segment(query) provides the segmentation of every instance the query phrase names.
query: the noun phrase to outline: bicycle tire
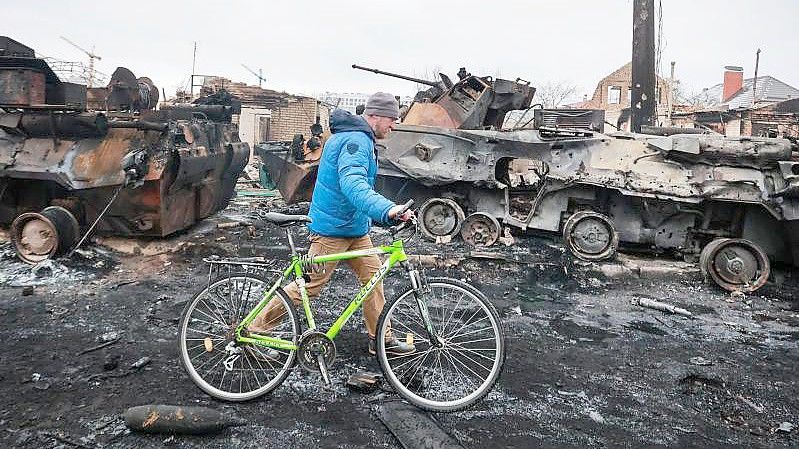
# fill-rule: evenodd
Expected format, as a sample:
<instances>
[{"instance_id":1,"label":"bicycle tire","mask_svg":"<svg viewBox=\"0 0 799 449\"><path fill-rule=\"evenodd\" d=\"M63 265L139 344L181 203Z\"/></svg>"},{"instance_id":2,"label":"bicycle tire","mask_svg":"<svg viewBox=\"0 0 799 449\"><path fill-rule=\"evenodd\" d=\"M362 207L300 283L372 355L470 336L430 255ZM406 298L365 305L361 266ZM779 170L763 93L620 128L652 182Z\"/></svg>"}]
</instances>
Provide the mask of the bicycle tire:
<instances>
[{"instance_id":1,"label":"bicycle tire","mask_svg":"<svg viewBox=\"0 0 799 449\"><path fill-rule=\"evenodd\" d=\"M413 290L408 290L385 306L378 321L376 347L378 359L385 378L398 394L416 407L435 412L451 412L465 409L474 405L490 392L502 372L505 358L505 336L499 317L494 307L484 295L471 285L450 278L432 278L427 281L431 292L426 297L430 318L434 328L446 342L443 348L435 348L428 340L417 306ZM390 330L398 339L412 332L416 351L411 354L394 354L386 347L385 337ZM486 328L474 330L472 326L483 321ZM455 302L445 297L451 294L461 295ZM430 354L436 354L431 357L432 367L424 366ZM464 387L462 392L453 392L460 387ZM471 377L480 380L475 382Z\"/></svg>"},{"instance_id":2,"label":"bicycle tire","mask_svg":"<svg viewBox=\"0 0 799 449\"><path fill-rule=\"evenodd\" d=\"M279 386L288 375L295 362L297 351L275 350L246 344L233 346L240 349L239 356L229 363L232 369L227 369L223 362L233 354L226 349L235 340L234 332L237 325L257 304L271 285L263 277L250 273L231 273L214 279L204 288L196 293L186 305L181 316L178 335L179 357L182 365L193 382L203 391L217 399L236 402L250 400L266 394ZM299 341L300 325L297 313L292 302L280 287L272 298L279 298L286 312L280 316L280 322L272 329L272 333L295 343ZM238 392L234 387L238 378Z\"/></svg>"}]
</instances>

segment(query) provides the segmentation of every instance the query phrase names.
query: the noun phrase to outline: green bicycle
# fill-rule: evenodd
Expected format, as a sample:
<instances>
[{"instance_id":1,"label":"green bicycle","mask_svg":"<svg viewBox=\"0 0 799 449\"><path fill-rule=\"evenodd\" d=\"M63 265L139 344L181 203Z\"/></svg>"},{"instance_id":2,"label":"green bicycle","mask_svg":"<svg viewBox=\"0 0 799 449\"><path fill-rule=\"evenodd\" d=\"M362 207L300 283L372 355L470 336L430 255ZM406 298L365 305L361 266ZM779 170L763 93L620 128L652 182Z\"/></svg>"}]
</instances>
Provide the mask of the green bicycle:
<instances>
[{"instance_id":1,"label":"green bicycle","mask_svg":"<svg viewBox=\"0 0 799 449\"><path fill-rule=\"evenodd\" d=\"M377 284L398 264L405 268L410 284L408 290L386 304L377 324L376 353L385 379L401 397L420 408L440 412L461 410L474 404L488 394L500 375L505 357L504 335L497 312L485 296L469 284L449 278L428 278L408 261L402 237L389 244L370 249L319 256L297 254L290 226L311 221L307 216L261 213L260 219L285 228L291 253L291 263L270 282L257 272L258 263L238 260L210 260L212 266L225 268L186 304L179 326L179 344L180 360L194 383L206 393L221 400L244 401L258 397L275 389L284 381L296 364L307 370L320 373L323 380L329 384L329 370L336 358L335 339L347 321L359 308ZM387 259L378 271L360 290L327 331L317 329L305 286L306 272L319 268L327 262L348 260L373 254L388 255ZM281 287L285 280L293 277L299 288L307 329L302 332L298 312ZM247 331L249 325L267 306L272 317L269 332L256 333ZM416 348L412 353L393 353L385 341L393 337L401 338ZM393 235L416 224L415 220L391 229Z\"/></svg>"}]
</instances>

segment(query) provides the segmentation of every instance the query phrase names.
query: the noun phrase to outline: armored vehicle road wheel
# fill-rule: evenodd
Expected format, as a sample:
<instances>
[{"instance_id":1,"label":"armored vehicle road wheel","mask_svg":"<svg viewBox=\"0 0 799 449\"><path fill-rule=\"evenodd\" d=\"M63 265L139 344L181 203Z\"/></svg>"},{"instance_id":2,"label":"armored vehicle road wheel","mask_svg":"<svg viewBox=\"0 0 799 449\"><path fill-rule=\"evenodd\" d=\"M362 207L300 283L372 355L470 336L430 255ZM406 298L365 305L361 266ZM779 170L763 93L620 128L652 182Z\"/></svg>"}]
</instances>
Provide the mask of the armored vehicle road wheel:
<instances>
[{"instance_id":1,"label":"armored vehicle road wheel","mask_svg":"<svg viewBox=\"0 0 799 449\"><path fill-rule=\"evenodd\" d=\"M610 259L615 255L618 244L618 234L607 216L591 211L583 211L573 214L566 222L563 229L563 238L568 249L579 259L590 261L598 261Z\"/></svg>"},{"instance_id":2,"label":"armored vehicle road wheel","mask_svg":"<svg viewBox=\"0 0 799 449\"><path fill-rule=\"evenodd\" d=\"M64 253L71 248L80 236L79 224L76 219L67 209L56 206L51 206L44 209L39 213L31 212L24 213L15 218L10 229L11 238L18 256L25 262L34 264Z\"/></svg>"},{"instance_id":3,"label":"armored vehicle road wheel","mask_svg":"<svg viewBox=\"0 0 799 449\"><path fill-rule=\"evenodd\" d=\"M431 240L436 241L443 239L447 241L458 234L465 217L463 210L454 200L441 198L433 198L426 201L420 208L418 214L420 218L419 222L422 233L425 237Z\"/></svg>"},{"instance_id":4,"label":"armored vehicle road wheel","mask_svg":"<svg viewBox=\"0 0 799 449\"><path fill-rule=\"evenodd\" d=\"M754 292L765 284L770 274L770 264L766 253L754 242L744 239L726 239L722 238L714 240L703 248L700 257L700 268L705 278L709 277L718 285L728 291L739 291L747 293Z\"/></svg>"},{"instance_id":5,"label":"armored vehicle road wheel","mask_svg":"<svg viewBox=\"0 0 799 449\"><path fill-rule=\"evenodd\" d=\"M497 241L501 233L501 226L496 218L485 213L479 212L475 212L466 217L461 227L460 233L464 241L476 246L491 246Z\"/></svg>"}]
</instances>

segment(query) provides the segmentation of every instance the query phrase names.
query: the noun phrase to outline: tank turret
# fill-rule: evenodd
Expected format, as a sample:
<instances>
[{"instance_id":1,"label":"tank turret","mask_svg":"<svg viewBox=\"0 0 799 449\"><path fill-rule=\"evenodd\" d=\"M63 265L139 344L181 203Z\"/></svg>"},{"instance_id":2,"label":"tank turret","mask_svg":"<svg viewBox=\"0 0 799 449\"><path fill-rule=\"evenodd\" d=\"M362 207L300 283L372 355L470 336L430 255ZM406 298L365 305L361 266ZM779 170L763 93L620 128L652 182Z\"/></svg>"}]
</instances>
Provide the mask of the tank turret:
<instances>
[{"instance_id":1,"label":"tank turret","mask_svg":"<svg viewBox=\"0 0 799 449\"><path fill-rule=\"evenodd\" d=\"M459 74L459 81L453 83L445 74L439 74L442 81L430 81L371 68L353 65L354 68L423 84L431 87L418 93L402 119L402 124L429 126L458 129L500 129L506 115L510 110L524 109L530 106L535 90L529 83L518 78L514 81L470 75L463 67Z\"/></svg>"}]
</instances>

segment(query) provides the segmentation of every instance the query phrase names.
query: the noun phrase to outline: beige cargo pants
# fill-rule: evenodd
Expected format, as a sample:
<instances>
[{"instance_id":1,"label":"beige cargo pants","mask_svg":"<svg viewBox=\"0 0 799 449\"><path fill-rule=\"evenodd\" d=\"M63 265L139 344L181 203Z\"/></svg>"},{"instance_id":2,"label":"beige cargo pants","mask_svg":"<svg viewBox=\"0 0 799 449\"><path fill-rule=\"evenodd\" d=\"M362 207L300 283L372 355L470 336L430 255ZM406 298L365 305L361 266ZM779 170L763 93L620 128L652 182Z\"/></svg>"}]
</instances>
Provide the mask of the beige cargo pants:
<instances>
[{"instance_id":1,"label":"beige cargo pants","mask_svg":"<svg viewBox=\"0 0 799 449\"><path fill-rule=\"evenodd\" d=\"M374 248L372 242L368 235L361 237L349 238L328 237L312 234L308 237L311 243L309 253L315 255L323 255ZM372 292L363 303L363 312L366 329L370 337L375 337L377 321L385 303L383 285L381 281L375 287ZM255 319L248 329L254 332L266 332L272 328L278 323L281 316L285 313L278 299L273 299ZM381 260L376 254L346 261L355 273L362 285L366 284L379 269L381 265ZM322 288L329 280L338 262L329 262L324 265L324 269L308 273L310 281L305 285L310 299L318 296ZM301 297L298 286L294 281L282 288L293 301L295 305L301 304Z\"/></svg>"}]
</instances>

